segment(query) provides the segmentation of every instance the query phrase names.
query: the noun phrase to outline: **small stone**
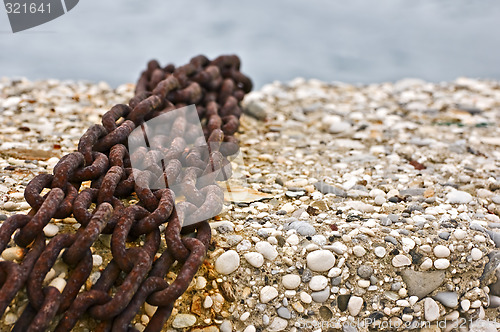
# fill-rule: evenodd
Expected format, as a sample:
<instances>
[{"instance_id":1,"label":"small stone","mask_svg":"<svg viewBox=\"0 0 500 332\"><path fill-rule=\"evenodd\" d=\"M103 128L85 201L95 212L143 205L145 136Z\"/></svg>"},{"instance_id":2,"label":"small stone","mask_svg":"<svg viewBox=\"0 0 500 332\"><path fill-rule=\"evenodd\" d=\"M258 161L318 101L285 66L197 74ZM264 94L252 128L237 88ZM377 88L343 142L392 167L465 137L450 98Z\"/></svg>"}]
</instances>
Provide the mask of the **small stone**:
<instances>
[{"instance_id":1,"label":"small stone","mask_svg":"<svg viewBox=\"0 0 500 332\"><path fill-rule=\"evenodd\" d=\"M5 315L3 322L6 325L12 325L18 320L18 316L15 314L11 312L10 312Z\"/></svg>"},{"instance_id":2,"label":"small stone","mask_svg":"<svg viewBox=\"0 0 500 332\"><path fill-rule=\"evenodd\" d=\"M424 316L426 320L431 322L437 320L440 316L440 310L438 304L431 298L426 297L424 301Z\"/></svg>"},{"instance_id":3,"label":"small stone","mask_svg":"<svg viewBox=\"0 0 500 332\"><path fill-rule=\"evenodd\" d=\"M58 277L54 279L49 283L49 286L52 286L56 288L62 293L66 285L66 280L60 277Z\"/></svg>"},{"instance_id":4,"label":"small stone","mask_svg":"<svg viewBox=\"0 0 500 332\"><path fill-rule=\"evenodd\" d=\"M215 263L215 269L218 273L226 275L231 273L233 272L239 267L240 263L240 258L237 252L233 250L228 250L222 254L218 257Z\"/></svg>"},{"instance_id":5,"label":"small stone","mask_svg":"<svg viewBox=\"0 0 500 332\"><path fill-rule=\"evenodd\" d=\"M312 300L318 303L322 303L326 301L329 297L330 293L330 288L328 287L324 288L326 289L316 292L312 292L311 295Z\"/></svg>"},{"instance_id":6,"label":"small stone","mask_svg":"<svg viewBox=\"0 0 500 332\"><path fill-rule=\"evenodd\" d=\"M363 298L356 296L351 296L348 303L348 307L349 313L353 316L357 316L360 312L363 305Z\"/></svg>"},{"instance_id":7,"label":"small stone","mask_svg":"<svg viewBox=\"0 0 500 332\"><path fill-rule=\"evenodd\" d=\"M5 249L1 254L2 258L8 261L12 261L17 260L17 261L21 260L24 256L24 251L22 248L15 246L17 247L13 247Z\"/></svg>"},{"instance_id":8,"label":"small stone","mask_svg":"<svg viewBox=\"0 0 500 332\"><path fill-rule=\"evenodd\" d=\"M209 296L206 296L204 301L203 304L204 308L207 309L211 307L212 307L213 303L213 299Z\"/></svg>"},{"instance_id":9,"label":"small stone","mask_svg":"<svg viewBox=\"0 0 500 332\"><path fill-rule=\"evenodd\" d=\"M433 263L432 259L428 258L427 258L421 263L420 268L424 271L426 271L433 267Z\"/></svg>"},{"instance_id":10,"label":"small stone","mask_svg":"<svg viewBox=\"0 0 500 332\"><path fill-rule=\"evenodd\" d=\"M278 308L277 311L278 316L285 319L291 319L291 314L289 310L285 307L281 306L283 307Z\"/></svg>"},{"instance_id":11,"label":"small stone","mask_svg":"<svg viewBox=\"0 0 500 332\"><path fill-rule=\"evenodd\" d=\"M310 282L309 283L309 288L314 291L319 291L324 289L328 284L328 279L325 277L320 275L318 276L313 276Z\"/></svg>"},{"instance_id":12,"label":"small stone","mask_svg":"<svg viewBox=\"0 0 500 332\"><path fill-rule=\"evenodd\" d=\"M273 261L278 256L278 252L277 251L269 242L265 241L260 241L255 245L255 249L267 259L271 261Z\"/></svg>"},{"instance_id":13,"label":"small stone","mask_svg":"<svg viewBox=\"0 0 500 332\"><path fill-rule=\"evenodd\" d=\"M481 250L477 248L473 248L471 251L471 258L476 261L480 260L483 256L483 254Z\"/></svg>"},{"instance_id":14,"label":"small stone","mask_svg":"<svg viewBox=\"0 0 500 332\"><path fill-rule=\"evenodd\" d=\"M345 244L338 241L334 242L330 247L332 251L339 255L343 255L347 250L347 246Z\"/></svg>"},{"instance_id":15,"label":"small stone","mask_svg":"<svg viewBox=\"0 0 500 332\"><path fill-rule=\"evenodd\" d=\"M449 248L443 245L437 245L433 250L435 256L439 258L445 258L449 256L450 255L450 251Z\"/></svg>"},{"instance_id":16,"label":"small stone","mask_svg":"<svg viewBox=\"0 0 500 332\"><path fill-rule=\"evenodd\" d=\"M411 261L407 256L403 255L396 255L392 260L392 265L395 267L399 267L411 265Z\"/></svg>"},{"instance_id":17,"label":"small stone","mask_svg":"<svg viewBox=\"0 0 500 332\"><path fill-rule=\"evenodd\" d=\"M288 274L284 276L283 275L282 282L283 286L287 289L295 289L300 285L301 279L299 275L292 274Z\"/></svg>"},{"instance_id":18,"label":"small stone","mask_svg":"<svg viewBox=\"0 0 500 332\"><path fill-rule=\"evenodd\" d=\"M347 310L349 301L351 296L350 294L342 294L344 295L339 295L337 298L337 304L340 311L342 312Z\"/></svg>"},{"instance_id":19,"label":"small stone","mask_svg":"<svg viewBox=\"0 0 500 332\"><path fill-rule=\"evenodd\" d=\"M267 303L269 302L278 296L278 292L277 289L272 286L264 286L260 291L260 302L263 303Z\"/></svg>"},{"instance_id":20,"label":"small stone","mask_svg":"<svg viewBox=\"0 0 500 332\"><path fill-rule=\"evenodd\" d=\"M351 124L347 122L343 121L339 121L341 122L335 122L331 124L329 128L329 132L333 134L338 134L343 133L350 130L351 128Z\"/></svg>"},{"instance_id":21,"label":"small stone","mask_svg":"<svg viewBox=\"0 0 500 332\"><path fill-rule=\"evenodd\" d=\"M465 312L469 310L471 306L471 304L470 300L466 299L464 300L462 300L460 304L463 311Z\"/></svg>"},{"instance_id":22,"label":"small stone","mask_svg":"<svg viewBox=\"0 0 500 332\"><path fill-rule=\"evenodd\" d=\"M346 191L342 189L328 184L322 181L318 181L320 182L315 183L314 186L317 190L324 194L333 194L340 197L347 197L347 193Z\"/></svg>"},{"instance_id":23,"label":"small stone","mask_svg":"<svg viewBox=\"0 0 500 332\"><path fill-rule=\"evenodd\" d=\"M307 266L312 270L316 272L321 272L326 271L333 267L335 263L335 256L330 251L326 250L317 250L308 254L306 258Z\"/></svg>"},{"instance_id":24,"label":"small stone","mask_svg":"<svg viewBox=\"0 0 500 332\"><path fill-rule=\"evenodd\" d=\"M333 316L333 314L331 310L326 306L321 306L318 311L321 318L326 321L330 320Z\"/></svg>"},{"instance_id":25,"label":"small stone","mask_svg":"<svg viewBox=\"0 0 500 332\"><path fill-rule=\"evenodd\" d=\"M418 298L422 298L426 296L443 284L445 277L445 273L442 271L437 271L425 272L415 271L410 269L402 270L402 277L407 287L408 293L411 296L417 296Z\"/></svg>"},{"instance_id":26,"label":"small stone","mask_svg":"<svg viewBox=\"0 0 500 332\"><path fill-rule=\"evenodd\" d=\"M359 276L364 279L369 279L371 275L372 275L374 271L372 267L364 264L359 267L358 266L357 272L358 276Z\"/></svg>"},{"instance_id":27,"label":"small stone","mask_svg":"<svg viewBox=\"0 0 500 332\"><path fill-rule=\"evenodd\" d=\"M438 260L434 261L434 267L439 270L447 269L450 265L450 261L448 259L442 258L440 259L436 259Z\"/></svg>"},{"instance_id":28,"label":"small stone","mask_svg":"<svg viewBox=\"0 0 500 332\"><path fill-rule=\"evenodd\" d=\"M457 240L461 240L466 239L464 238L468 235L467 234L464 230L460 229L456 229L453 233L453 235Z\"/></svg>"},{"instance_id":29,"label":"small stone","mask_svg":"<svg viewBox=\"0 0 500 332\"><path fill-rule=\"evenodd\" d=\"M472 199L472 195L468 193L463 191L456 190L456 191L449 192L446 196L447 200L448 203L453 204L465 204L469 203Z\"/></svg>"},{"instance_id":30,"label":"small stone","mask_svg":"<svg viewBox=\"0 0 500 332\"><path fill-rule=\"evenodd\" d=\"M361 257L365 255L366 254L366 250L361 246L357 245L353 247L353 254L358 257Z\"/></svg>"},{"instance_id":31,"label":"small stone","mask_svg":"<svg viewBox=\"0 0 500 332\"><path fill-rule=\"evenodd\" d=\"M374 251L375 255L380 258L381 258L385 257L386 253L386 249L384 247L380 246L379 246L374 249Z\"/></svg>"},{"instance_id":32,"label":"small stone","mask_svg":"<svg viewBox=\"0 0 500 332\"><path fill-rule=\"evenodd\" d=\"M144 308L144 309L146 313L149 317L152 317L155 313L157 309L157 306L153 306L146 302L145 301Z\"/></svg>"},{"instance_id":33,"label":"small stone","mask_svg":"<svg viewBox=\"0 0 500 332\"><path fill-rule=\"evenodd\" d=\"M53 237L58 234L59 230L59 228L57 225L48 223L43 229L43 233L44 231L45 236L49 237Z\"/></svg>"},{"instance_id":34,"label":"small stone","mask_svg":"<svg viewBox=\"0 0 500 332\"><path fill-rule=\"evenodd\" d=\"M379 195L375 197L374 202L376 205L380 206L384 204L385 202L386 204L386 198L384 196L380 195Z\"/></svg>"},{"instance_id":35,"label":"small stone","mask_svg":"<svg viewBox=\"0 0 500 332\"><path fill-rule=\"evenodd\" d=\"M268 327L267 330L271 332L273 332L282 331L286 329L288 325L288 321L280 317L275 317L272 322Z\"/></svg>"},{"instance_id":36,"label":"small stone","mask_svg":"<svg viewBox=\"0 0 500 332\"><path fill-rule=\"evenodd\" d=\"M93 266L98 267L102 265L103 264L103 260L102 256L95 254L96 255L92 255L93 262Z\"/></svg>"},{"instance_id":37,"label":"small stone","mask_svg":"<svg viewBox=\"0 0 500 332\"><path fill-rule=\"evenodd\" d=\"M300 296L300 300L304 303L308 304L312 302L312 298L309 294L305 292L301 292L299 296Z\"/></svg>"},{"instance_id":38,"label":"small stone","mask_svg":"<svg viewBox=\"0 0 500 332\"><path fill-rule=\"evenodd\" d=\"M244 257L247 262L254 267L259 268L263 265L264 261L264 257L261 253L255 252L249 252L244 254Z\"/></svg>"},{"instance_id":39,"label":"small stone","mask_svg":"<svg viewBox=\"0 0 500 332\"><path fill-rule=\"evenodd\" d=\"M458 294L454 292L439 292L432 298L438 301L445 306L450 308L454 308L458 306Z\"/></svg>"},{"instance_id":40,"label":"small stone","mask_svg":"<svg viewBox=\"0 0 500 332\"><path fill-rule=\"evenodd\" d=\"M248 312L243 313L240 317L240 321L246 321L250 316L250 312L246 311Z\"/></svg>"},{"instance_id":41,"label":"small stone","mask_svg":"<svg viewBox=\"0 0 500 332\"><path fill-rule=\"evenodd\" d=\"M265 109L265 105L261 102L253 100L252 100L243 108L244 112L249 115L259 120L263 120L267 117L267 113Z\"/></svg>"},{"instance_id":42,"label":"small stone","mask_svg":"<svg viewBox=\"0 0 500 332\"><path fill-rule=\"evenodd\" d=\"M224 320L220 326L219 325L220 332L232 332L233 329L231 321L227 320Z\"/></svg>"},{"instance_id":43,"label":"small stone","mask_svg":"<svg viewBox=\"0 0 500 332\"><path fill-rule=\"evenodd\" d=\"M196 281L195 288L199 290L205 288L207 284L207 279L202 276L198 276L196 279Z\"/></svg>"}]
</instances>

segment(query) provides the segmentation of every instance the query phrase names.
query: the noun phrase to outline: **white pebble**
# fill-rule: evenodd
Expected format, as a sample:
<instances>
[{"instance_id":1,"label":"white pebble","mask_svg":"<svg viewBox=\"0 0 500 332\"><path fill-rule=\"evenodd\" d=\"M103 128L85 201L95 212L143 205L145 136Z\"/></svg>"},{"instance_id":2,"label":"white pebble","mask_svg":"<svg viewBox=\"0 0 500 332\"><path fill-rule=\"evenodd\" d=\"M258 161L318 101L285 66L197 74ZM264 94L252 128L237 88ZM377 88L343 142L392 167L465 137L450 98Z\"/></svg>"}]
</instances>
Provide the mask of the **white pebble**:
<instances>
[{"instance_id":1,"label":"white pebble","mask_svg":"<svg viewBox=\"0 0 500 332\"><path fill-rule=\"evenodd\" d=\"M48 223L43 229L43 233L44 231L45 236L49 237L53 237L58 234L59 230L59 228L57 225Z\"/></svg>"},{"instance_id":2,"label":"white pebble","mask_svg":"<svg viewBox=\"0 0 500 332\"><path fill-rule=\"evenodd\" d=\"M310 281L309 284L309 288L314 291L319 291L324 289L328 284L328 279L325 277L321 275L317 275L319 276L313 276Z\"/></svg>"},{"instance_id":3,"label":"white pebble","mask_svg":"<svg viewBox=\"0 0 500 332\"><path fill-rule=\"evenodd\" d=\"M17 246L15 247L8 248L3 251L1 256L6 260L9 261L19 260L18 261L22 259L24 255L24 250Z\"/></svg>"},{"instance_id":4,"label":"white pebble","mask_svg":"<svg viewBox=\"0 0 500 332\"><path fill-rule=\"evenodd\" d=\"M300 300L304 303L308 304L312 302L312 298L309 294L305 292L301 292L300 295Z\"/></svg>"},{"instance_id":5,"label":"white pebble","mask_svg":"<svg viewBox=\"0 0 500 332\"><path fill-rule=\"evenodd\" d=\"M51 281L49 285L54 287L56 288L62 293L66 285L66 280L62 278L58 277Z\"/></svg>"},{"instance_id":6,"label":"white pebble","mask_svg":"<svg viewBox=\"0 0 500 332\"><path fill-rule=\"evenodd\" d=\"M240 316L240 320L242 321L246 321L250 316L250 311L249 313L248 311L244 313Z\"/></svg>"},{"instance_id":7,"label":"white pebble","mask_svg":"<svg viewBox=\"0 0 500 332\"><path fill-rule=\"evenodd\" d=\"M457 190L450 192L446 195L447 201L448 203L453 204L465 204L469 203L472 199L472 197L469 193L462 191Z\"/></svg>"},{"instance_id":8,"label":"white pebble","mask_svg":"<svg viewBox=\"0 0 500 332\"><path fill-rule=\"evenodd\" d=\"M299 243L299 239L297 235L295 234L290 235L287 239L286 242L293 246L294 245L298 245Z\"/></svg>"},{"instance_id":9,"label":"white pebble","mask_svg":"<svg viewBox=\"0 0 500 332\"><path fill-rule=\"evenodd\" d=\"M172 323L172 327L177 328L184 328L189 327L195 324L197 319L195 318L197 317L191 314L177 314L174 319Z\"/></svg>"},{"instance_id":10,"label":"white pebble","mask_svg":"<svg viewBox=\"0 0 500 332\"><path fill-rule=\"evenodd\" d=\"M392 259L392 263L394 267L399 267L411 265L411 261L407 256L403 255L397 255Z\"/></svg>"},{"instance_id":11,"label":"white pebble","mask_svg":"<svg viewBox=\"0 0 500 332\"><path fill-rule=\"evenodd\" d=\"M468 311L470 309L471 305L471 304L470 300L466 299L465 299L463 300L462 300L460 304L463 310L464 311Z\"/></svg>"},{"instance_id":12,"label":"white pebble","mask_svg":"<svg viewBox=\"0 0 500 332\"><path fill-rule=\"evenodd\" d=\"M356 316L360 313L363 303L363 298L356 296L351 296L348 303L348 308L349 312L352 316Z\"/></svg>"},{"instance_id":13,"label":"white pebble","mask_svg":"<svg viewBox=\"0 0 500 332\"><path fill-rule=\"evenodd\" d=\"M339 276L342 272L343 271L339 268L335 267L333 268L328 272L328 276L329 278L333 278Z\"/></svg>"},{"instance_id":14,"label":"white pebble","mask_svg":"<svg viewBox=\"0 0 500 332\"><path fill-rule=\"evenodd\" d=\"M380 246L379 246L374 249L374 251L375 255L380 258L381 258L385 257L386 253L386 249L384 247Z\"/></svg>"},{"instance_id":15,"label":"white pebble","mask_svg":"<svg viewBox=\"0 0 500 332\"><path fill-rule=\"evenodd\" d=\"M325 250L317 250L308 254L306 258L307 266L313 271L317 272L321 272L326 271L333 267L335 263L335 257L331 251Z\"/></svg>"},{"instance_id":16,"label":"white pebble","mask_svg":"<svg viewBox=\"0 0 500 332\"><path fill-rule=\"evenodd\" d=\"M386 204L386 198L384 196L380 195L379 195L375 197L374 202L376 205L380 206L384 204L385 202Z\"/></svg>"},{"instance_id":17,"label":"white pebble","mask_svg":"<svg viewBox=\"0 0 500 332\"><path fill-rule=\"evenodd\" d=\"M264 286L260 291L260 302L263 303L267 303L269 302L278 296L278 291L272 286Z\"/></svg>"},{"instance_id":18,"label":"white pebble","mask_svg":"<svg viewBox=\"0 0 500 332\"><path fill-rule=\"evenodd\" d=\"M450 251L449 248L443 245L437 245L433 250L435 256L439 258L445 258L449 256L450 255Z\"/></svg>"},{"instance_id":19,"label":"white pebble","mask_svg":"<svg viewBox=\"0 0 500 332\"><path fill-rule=\"evenodd\" d=\"M146 302L144 305L144 309L146 313L149 317L152 317L155 313L157 309L157 306L153 306L149 304Z\"/></svg>"},{"instance_id":20,"label":"white pebble","mask_svg":"<svg viewBox=\"0 0 500 332\"><path fill-rule=\"evenodd\" d=\"M477 248L473 248L471 251L471 258L476 261L481 259L483 256L483 254L481 250Z\"/></svg>"},{"instance_id":21,"label":"white pebble","mask_svg":"<svg viewBox=\"0 0 500 332\"><path fill-rule=\"evenodd\" d=\"M255 252L249 252L244 254L244 257L247 262L254 267L258 268L262 266L264 262L264 257L261 253Z\"/></svg>"},{"instance_id":22,"label":"white pebble","mask_svg":"<svg viewBox=\"0 0 500 332\"><path fill-rule=\"evenodd\" d=\"M429 270L433 266L433 262L432 259L428 258L427 258L421 263L420 268L425 271Z\"/></svg>"},{"instance_id":23,"label":"white pebble","mask_svg":"<svg viewBox=\"0 0 500 332\"><path fill-rule=\"evenodd\" d=\"M207 279L202 276L198 276L196 280L195 288L198 289L204 289L207 283Z\"/></svg>"},{"instance_id":24,"label":"white pebble","mask_svg":"<svg viewBox=\"0 0 500 332\"><path fill-rule=\"evenodd\" d=\"M357 245L353 247L353 252L355 256L360 257L364 256L366 254L366 250L361 246Z\"/></svg>"},{"instance_id":25,"label":"white pebble","mask_svg":"<svg viewBox=\"0 0 500 332\"><path fill-rule=\"evenodd\" d=\"M278 252L277 251L269 242L265 241L261 241L257 243L256 242L255 249L267 259L271 261L273 261L278 256Z\"/></svg>"},{"instance_id":26,"label":"white pebble","mask_svg":"<svg viewBox=\"0 0 500 332\"><path fill-rule=\"evenodd\" d=\"M431 322L437 320L440 316L440 310L438 304L431 298L427 297L424 301L424 316L427 321Z\"/></svg>"},{"instance_id":27,"label":"white pebble","mask_svg":"<svg viewBox=\"0 0 500 332\"><path fill-rule=\"evenodd\" d=\"M212 307L213 303L213 299L209 296L206 296L204 301L203 304L204 308L208 309L208 308Z\"/></svg>"},{"instance_id":28,"label":"white pebble","mask_svg":"<svg viewBox=\"0 0 500 332\"><path fill-rule=\"evenodd\" d=\"M239 267L240 263L240 258L237 252L233 250L228 250L222 254L218 257L215 263L215 268L218 273L226 275L231 273L233 272Z\"/></svg>"},{"instance_id":29,"label":"white pebble","mask_svg":"<svg viewBox=\"0 0 500 332\"><path fill-rule=\"evenodd\" d=\"M18 316L15 314L11 312L10 312L5 315L3 322L6 325L11 325L15 323L18 319Z\"/></svg>"},{"instance_id":30,"label":"white pebble","mask_svg":"<svg viewBox=\"0 0 500 332\"><path fill-rule=\"evenodd\" d=\"M101 266L103 264L103 260L102 256L95 254L96 255L92 255L93 262L93 266Z\"/></svg>"},{"instance_id":31,"label":"white pebble","mask_svg":"<svg viewBox=\"0 0 500 332\"><path fill-rule=\"evenodd\" d=\"M453 235L457 240L461 240L465 239L465 238L467 234L464 230L460 229L456 229L453 233Z\"/></svg>"},{"instance_id":32,"label":"white pebble","mask_svg":"<svg viewBox=\"0 0 500 332\"><path fill-rule=\"evenodd\" d=\"M438 260L434 261L434 267L441 270L446 269L450 266L450 261L448 259L442 258L440 259L436 259Z\"/></svg>"},{"instance_id":33,"label":"white pebble","mask_svg":"<svg viewBox=\"0 0 500 332\"><path fill-rule=\"evenodd\" d=\"M300 285L301 279L299 275L292 274L288 274L284 276L283 275L282 282L283 286L287 289L295 289Z\"/></svg>"}]
</instances>

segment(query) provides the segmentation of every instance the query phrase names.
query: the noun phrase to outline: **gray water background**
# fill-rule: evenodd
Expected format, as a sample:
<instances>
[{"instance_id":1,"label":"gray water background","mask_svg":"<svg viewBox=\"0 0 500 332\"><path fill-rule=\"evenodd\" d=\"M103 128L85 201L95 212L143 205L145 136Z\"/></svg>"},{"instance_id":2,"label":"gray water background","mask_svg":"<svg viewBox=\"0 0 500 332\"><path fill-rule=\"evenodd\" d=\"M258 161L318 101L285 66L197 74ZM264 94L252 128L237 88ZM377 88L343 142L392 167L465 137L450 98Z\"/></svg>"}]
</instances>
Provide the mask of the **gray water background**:
<instances>
[{"instance_id":1,"label":"gray water background","mask_svg":"<svg viewBox=\"0 0 500 332\"><path fill-rule=\"evenodd\" d=\"M114 86L127 82L134 82L149 59L156 58L163 64L170 62L183 65L194 55L202 53L210 57L225 53L237 53L243 60L242 70L252 77L257 87L275 80L288 81L295 77L316 78L327 81L343 81L351 83L366 83L397 80L406 77L415 77L433 81L452 80L460 76L500 79L500 0L422 0L418 1L396 0L361 1L301 0L206 1L184 0L121 0L117 1L81 0L79 4L70 12L55 20L30 30L12 34L5 10L0 7L0 76L16 77L23 76L33 79L55 78L105 81Z\"/></svg>"}]
</instances>

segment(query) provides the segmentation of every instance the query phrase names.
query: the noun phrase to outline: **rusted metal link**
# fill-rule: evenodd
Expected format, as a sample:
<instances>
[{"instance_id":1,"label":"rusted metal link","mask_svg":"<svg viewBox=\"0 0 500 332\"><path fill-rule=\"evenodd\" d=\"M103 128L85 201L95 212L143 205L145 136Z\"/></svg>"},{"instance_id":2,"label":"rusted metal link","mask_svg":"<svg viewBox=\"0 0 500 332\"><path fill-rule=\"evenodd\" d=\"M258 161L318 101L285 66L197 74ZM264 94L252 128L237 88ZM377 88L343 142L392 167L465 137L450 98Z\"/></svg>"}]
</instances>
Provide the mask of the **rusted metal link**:
<instances>
[{"instance_id":1,"label":"rusted metal link","mask_svg":"<svg viewBox=\"0 0 500 332\"><path fill-rule=\"evenodd\" d=\"M75 240L75 234L59 234L51 240L36 262L31 273L27 283L28 297L32 305L38 309L43 305L44 293L43 281L47 273L54 264L58 256L62 249L70 247ZM80 288L90 274L92 267L92 254L88 248L81 259L70 275L61 295L59 313L67 309L80 290Z\"/></svg>"},{"instance_id":2,"label":"rusted metal link","mask_svg":"<svg viewBox=\"0 0 500 332\"><path fill-rule=\"evenodd\" d=\"M60 307L62 295L56 287L49 286L45 289L43 301L41 305L31 323L26 331L29 332L42 332L46 331L49 326L51 321L55 316Z\"/></svg>"},{"instance_id":3,"label":"rusted metal link","mask_svg":"<svg viewBox=\"0 0 500 332\"><path fill-rule=\"evenodd\" d=\"M98 206L97 210L86 227L80 227L77 232L75 241L65 252L63 258L68 265L73 266L83 259L84 256L91 246L97 239L104 229L113 212L113 208L111 204L107 203L103 203Z\"/></svg>"},{"instance_id":4,"label":"rusted metal link","mask_svg":"<svg viewBox=\"0 0 500 332\"><path fill-rule=\"evenodd\" d=\"M100 138L108 134L108 130L103 126L98 124L94 124L86 131L80 139L78 146L78 151L84 155L85 161L85 165L88 166L92 164L93 160L92 148ZM110 112L112 111L108 111L105 115ZM112 130L116 129L116 125L114 129Z\"/></svg>"},{"instance_id":5,"label":"rusted metal link","mask_svg":"<svg viewBox=\"0 0 500 332\"><path fill-rule=\"evenodd\" d=\"M53 188L49 193L37 212L31 219L29 223L24 226L15 236L15 241L19 246L24 247L28 246L32 242L48 223L52 219L64 197L64 191L58 188Z\"/></svg>"},{"instance_id":6,"label":"rusted metal link","mask_svg":"<svg viewBox=\"0 0 500 332\"><path fill-rule=\"evenodd\" d=\"M125 120L119 127L102 138L95 144L93 148L95 151L104 152L108 150L113 146L117 144L123 144L126 140L128 136L135 128L135 124L129 120Z\"/></svg>"},{"instance_id":7,"label":"rusted metal link","mask_svg":"<svg viewBox=\"0 0 500 332\"><path fill-rule=\"evenodd\" d=\"M99 177L107 171L109 165L108 158L105 154L96 151L92 151L91 154L93 160L91 164L83 168L75 170L73 174L70 179L71 182L82 182L95 179Z\"/></svg>"},{"instance_id":8,"label":"rusted metal link","mask_svg":"<svg viewBox=\"0 0 500 332\"><path fill-rule=\"evenodd\" d=\"M78 152L73 152L61 158L58 163L54 166L53 173L54 175L52 183L52 188L57 188L64 189L68 182L69 178L73 175L74 171L84 164L84 157L82 153Z\"/></svg>"},{"instance_id":9,"label":"rusted metal link","mask_svg":"<svg viewBox=\"0 0 500 332\"><path fill-rule=\"evenodd\" d=\"M160 198L158 206L152 213L136 222L132 227L131 234L135 236L152 232L155 229L162 224L167 222L168 218L172 212L174 206L175 200L175 195L172 190L168 189L157 190L157 193L161 193L161 198Z\"/></svg>"}]
</instances>

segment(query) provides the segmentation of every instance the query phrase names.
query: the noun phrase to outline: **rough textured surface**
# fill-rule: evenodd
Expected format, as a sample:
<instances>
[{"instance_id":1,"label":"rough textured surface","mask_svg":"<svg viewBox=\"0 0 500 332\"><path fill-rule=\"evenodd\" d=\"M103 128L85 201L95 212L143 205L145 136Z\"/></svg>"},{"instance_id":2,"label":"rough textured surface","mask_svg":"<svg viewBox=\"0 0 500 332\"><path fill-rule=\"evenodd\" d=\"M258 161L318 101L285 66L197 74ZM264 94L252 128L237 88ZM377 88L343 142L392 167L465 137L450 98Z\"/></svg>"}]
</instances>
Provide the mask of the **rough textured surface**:
<instances>
[{"instance_id":1,"label":"rough textured surface","mask_svg":"<svg viewBox=\"0 0 500 332\"><path fill-rule=\"evenodd\" d=\"M499 316L499 308L489 306L488 296L500 296L496 270L500 256L492 252L500 242L500 209L498 197L500 192L500 83L462 78L453 82L436 84L414 80L359 86L302 80L268 85L248 96L245 102L259 105L259 111L248 111L264 121L243 115L240 135L243 163L236 175L245 178L248 187L274 197L264 201L234 204L227 202L223 212L213 224L214 246L192 285L177 303L164 331L172 330L172 323L179 314L195 315L194 328L230 331L281 330L294 331L309 322L327 320L332 328L353 330L346 322L356 323L355 319L372 318L374 330L404 330L403 324L423 322L427 316L438 321L482 320L475 326L495 328L487 323ZM132 96L133 85L125 85L113 90L103 83L61 82L53 80L36 82L2 79L0 84L0 170L0 221L13 213L27 210L22 194L27 181L40 172L50 172L61 155L73 151L81 134L114 104L126 101ZM405 270L444 276L444 281L431 290L404 280ZM227 250L235 250L241 259L236 270L228 275L219 274L213 267L217 258ZM336 258L331 269L318 271L308 268L307 255L319 250L328 250ZM2 319L2 330L17 320L25 300L21 294ZM94 248L95 262L105 264L109 259L109 238L103 236ZM320 275L329 278L328 295L308 288L312 277ZM254 267L243 256L250 252L258 252L257 247L268 255L261 267ZM301 276L300 284L293 289L285 288L281 280L288 274ZM274 287L279 293L265 304L259 300L264 286ZM76 221L69 218L50 222L61 230L74 230ZM147 307L136 318L135 327L141 330L153 311ZM394 268L392 261L399 254L410 259L410 264ZM435 257L437 245L446 247L450 253L446 258ZM67 267L55 264L53 278L68 271ZM87 288L97 278L101 267L96 263ZM455 294L458 299L458 308L444 307L440 300L454 306ZM92 330L93 326L81 325L75 331ZM438 247L438 255L446 256L448 251ZM15 250L3 259L18 257ZM368 326L356 326L358 331L368 330Z\"/></svg>"}]
</instances>

